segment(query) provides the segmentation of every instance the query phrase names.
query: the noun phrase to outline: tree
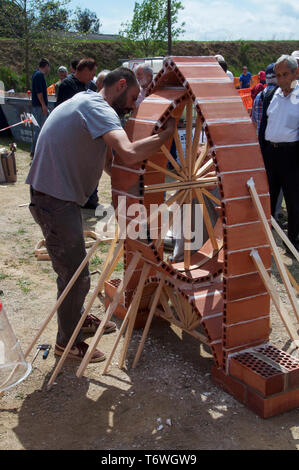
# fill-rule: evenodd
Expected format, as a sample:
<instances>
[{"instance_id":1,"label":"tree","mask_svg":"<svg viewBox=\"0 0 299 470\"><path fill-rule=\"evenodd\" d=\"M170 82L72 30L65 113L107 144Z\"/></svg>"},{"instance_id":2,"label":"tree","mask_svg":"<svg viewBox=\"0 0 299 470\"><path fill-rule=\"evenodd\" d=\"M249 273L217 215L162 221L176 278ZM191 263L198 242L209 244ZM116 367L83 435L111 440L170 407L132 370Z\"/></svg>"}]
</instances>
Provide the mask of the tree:
<instances>
[{"instance_id":1,"label":"tree","mask_svg":"<svg viewBox=\"0 0 299 470\"><path fill-rule=\"evenodd\" d=\"M71 11L63 8L61 2L51 0L44 3L42 2L39 9L38 26L42 31L67 31L70 27L70 19Z\"/></svg>"},{"instance_id":2,"label":"tree","mask_svg":"<svg viewBox=\"0 0 299 470\"><path fill-rule=\"evenodd\" d=\"M168 15L169 0L143 0L142 3L135 2L132 22L122 23L122 28L119 34L127 42L131 49L135 43L135 50L145 57L156 54L165 53L165 46L171 32L171 39L177 39L180 34L184 32L184 22L178 25L178 14L184 7L180 1L172 1L170 7L170 15ZM171 25L171 31L168 31L168 25Z\"/></svg>"},{"instance_id":3,"label":"tree","mask_svg":"<svg viewBox=\"0 0 299 470\"><path fill-rule=\"evenodd\" d=\"M80 33L98 33L101 26L100 20L97 16L96 13L86 8L83 11L80 7L75 10L75 15L76 17L74 21L74 26L76 31Z\"/></svg>"},{"instance_id":4,"label":"tree","mask_svg":"<svg viewBox=\"0 0 299 470\"><path fill-rule=\"evenodd\" d=\"M47 40L47 33L64 27L66 23L66 11L62 6L68 4L70 0L64 0L60 1L52 0L0 0L1 11L0 30L1 36L5 36L15 38L21 45L24 55L24 70L26 77L26 87L30 88L30 75L29 70L30 54L34 49L34 44L37 39Z\"/></svg>"}]
</instances>

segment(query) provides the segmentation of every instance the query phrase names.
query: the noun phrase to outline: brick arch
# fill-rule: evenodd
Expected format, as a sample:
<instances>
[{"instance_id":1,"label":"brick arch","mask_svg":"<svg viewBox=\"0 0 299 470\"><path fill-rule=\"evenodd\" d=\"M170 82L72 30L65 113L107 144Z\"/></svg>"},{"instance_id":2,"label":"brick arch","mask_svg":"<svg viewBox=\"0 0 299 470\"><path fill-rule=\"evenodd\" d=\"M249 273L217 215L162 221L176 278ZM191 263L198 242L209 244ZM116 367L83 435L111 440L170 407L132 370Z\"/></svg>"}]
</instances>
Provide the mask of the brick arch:
<instances>
[{"instance_id":1,"label":"brick arch","mask_svg":"<svg viewBox=\"0 0 299 470\"><path fill-rule=\"evenodd\" d=\"M155 276L156 271L167 272L169 285L176 287L181 296L188 302L201 320L212 350L215 364L225 370L229 355L241 350L266 343L269 337L269 319L270 299L249 255L252 248L258 248L266 268L270 270L271 258L270 249L260 224L246 185L248 178L253 177L266 214L270 219L270 206L267 179L255 130L236 90L214 57L169 57L164 62L163 68L157 75L144 100L135 113L128 121L125 128L130 139L134 141L151 135L161 127L171 114L178 118L181 114L187 99L191 98L204 126L216 169L221 199L220 229L223 239L223 247L205 268L191 274L183 274L162 260L163 247L157 248L154 241L126 240L124 260L125 269L137 248L154 267L149 276ZM164 194L144 195L144 185L164 182L164 174L149 167L146 161L129 168L116 159L112 171L112 197L116 207L118 195L126 197L127 206L137 202L148 208L151 203L162 204ZM142 267L140 263L126 290L126 304L127 306L137 284ZM168 160L160 150L149 159L165 168ZM151 277L150 286L156 281ZM131 220L126 216L126 224Z\"/></svg>"}]
</instances>

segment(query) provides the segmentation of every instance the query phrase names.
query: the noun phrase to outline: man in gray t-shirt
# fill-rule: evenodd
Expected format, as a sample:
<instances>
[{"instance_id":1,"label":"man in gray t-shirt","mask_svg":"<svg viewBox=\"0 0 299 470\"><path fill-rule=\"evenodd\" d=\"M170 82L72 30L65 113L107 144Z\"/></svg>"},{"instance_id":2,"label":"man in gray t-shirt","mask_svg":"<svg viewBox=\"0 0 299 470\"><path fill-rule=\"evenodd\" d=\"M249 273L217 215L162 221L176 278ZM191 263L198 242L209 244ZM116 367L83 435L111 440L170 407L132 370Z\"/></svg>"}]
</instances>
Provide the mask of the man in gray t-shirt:
<instances>
[{"instance_id":1,"label":"man in gray t-shirt","mask_svg":"<svg viewBox=\"0 0 299 470\"><path fill-rule=\"evenodd\" d=\"M49 117L39 135L35 155L26 181L30 186L31 201L30 210L34 219L41 227L54 270L57 274L58 297L60 296L86 255L80 206L84 205L100 178L105 165L106 155L106 146L111 147L122 161L128 166L142 161L154 154L174 133L175 120L170 118L160 133L131 143L122 127L119 118L133 110L140 90L135 74L129 69L121 67L109 73L105 77L102 90L98 93L90 91L79 93L56 108ZM90 284L89 269L85 266L72 288L58 309L58 330L55 348L55 355L62 355L82 314L85 297L89 293ZM87 315L80 333L67 356L73 359L81 361L89 347L82 339L82 332L94 333L101 321L93 315ZM98 362L105 359L105 355L96 349L90 362ZM116 327L113 322L108 322L104 332L114 331Z\"/></svg>"}]
</instances>

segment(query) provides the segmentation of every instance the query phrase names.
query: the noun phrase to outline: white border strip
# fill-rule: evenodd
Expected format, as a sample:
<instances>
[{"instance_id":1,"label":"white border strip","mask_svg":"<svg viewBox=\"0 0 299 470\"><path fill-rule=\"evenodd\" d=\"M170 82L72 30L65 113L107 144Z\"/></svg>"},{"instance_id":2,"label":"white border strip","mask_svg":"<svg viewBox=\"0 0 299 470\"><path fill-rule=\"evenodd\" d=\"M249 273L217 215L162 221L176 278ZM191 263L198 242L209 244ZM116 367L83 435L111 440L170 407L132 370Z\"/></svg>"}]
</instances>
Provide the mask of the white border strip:
<instances>
[{"instance_id":1,"label":"white border strip","mask_svg":"<svg viewBox=\"0 0 299 470\"><path fill-rule=\"evenodd\" d=\"M112 168L118 168L122 170L123 170L140 175L143 175L146 171L144 168L143 170L141 169L139 170L115 164L112 164Z\"/></svg>"},{"instance_id":2,"label":"white border strip","mask_svg":"<svg viewBox=\"0 0 299 470\"><path fill-rule=\"evenodd\" d=\"M207 124L208 125L222 123L233 123L252 122L250 118L245 117L243 118L230 118L212 119L208 119L205 121Z\"/></svg>"},{"instance_id":3,"label":"white border strip","mask_svg":"<svg viewBox=\"0 0 299 470\"><path fill-rule=\"evenodd\" d=\"M250 247L242 249L234 250L227 251L227 255L234 253L249 251L253 250L251 249L269 248L270 246L270 244L264 244L266 245L262 245L254 247Z\"/></svg>"},{"instance_id":4,"label":"white border strip","mask_svg":"<svg viewBox=\"0 0 299 470\"><path fill-rule=\"evenodd\" d=\"M233 144L229 145L217 145L216 143L215 147L216 149L227 148L235 148L249 146L259 146L259 142L252 142L248 143Z\"/></svg>"},{"instance_id":5,"label":"white border strip","mask_svg":"<svg viewBox=\"0 0 299 470\"><path fill-rule=\"evenodd\" d=\"M240 200L245 199L251 199L251 198L250 194L249 196L245 196L235 197L230 198L222 199L222 203L223 201L224 203L230 201ZM268 193L263 193L258 195L260 196L258 197L267 197L265 196L269 197L271 195Z\"/></svg>"}]
</instances>

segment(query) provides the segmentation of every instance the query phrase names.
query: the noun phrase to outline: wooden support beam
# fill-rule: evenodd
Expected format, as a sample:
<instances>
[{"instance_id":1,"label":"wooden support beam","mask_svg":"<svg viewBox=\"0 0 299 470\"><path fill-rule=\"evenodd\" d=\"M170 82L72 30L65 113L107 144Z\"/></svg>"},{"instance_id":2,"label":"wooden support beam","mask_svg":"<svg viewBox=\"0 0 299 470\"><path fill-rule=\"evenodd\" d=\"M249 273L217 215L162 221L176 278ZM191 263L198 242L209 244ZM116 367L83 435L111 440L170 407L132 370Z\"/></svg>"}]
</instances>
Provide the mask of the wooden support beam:
<instances>
[{"instance_id":1,"label":"wooden support beam","mask_svg":"<svg viewBox=\"0 0 299 470\"><path fill-rule=\"evenodd\" d=\"M162 274L159 284L156 290L150 310L144 330L140 341L132 367L134 368L136 367L144 347L145 342L155 311L158 303L160 299L161 292L164 285L166 275Z\"/></svg>"},{"instance_id":2,"label":"wooden support beam","mask_svg":"<svg viewBox=\"0 0 299 470\"><path fill-rule=\"evenodd\" d=\"M298 321L299 323L299 308L297 300L288 276L283 262L280 255L273 236L258 195L255 186L254 179L251 177L247 182L248 188L263 228L265 234L270 244L272 253L276 264L287 292L290 301Z\"/></svg>"},{"instance_id":3,"label":"wooden support beam","mask_svg":"<svg viewBox=\"0 0 299 470\"><path fill-rule=\"evenodd\" d=\"M299 253L279 225L273 216L271 216L271 223L273 227L281 238L285 243L288 247L298 262L299 260Z\"/></svg>"},{"instance_id":4,"label":"wooden support beam","mask_svg":"<svg viewBox=\"0 0 299 470\"><path fill-rule=\"evenodd\" d=\"M297 333L296 329L292 323L291 319L281 303L278 295L277 295L275 287L271 281L270 277L265 268L263 263L257 250L253 249L250 254L267 290L271 297L277 311L286 328L290 338L291 338L297 348L299 348L299 337Z\"/></svg>"},{"instance_id":5,"label":"wooden support beam","mask_svg":"<svg viewBox=\"0 0 299 470\"><path fill-rule=\"evenodd\" d=\"M51 388L69 353L81 329L86 318L89 313L94 302L96 298L102 290L105 280L109 278L117 263L122 253L124 241L120 241L118 245L115 250L114 257L109 260L102 271L96 286L88 303L73 333L65 349L57 364L49 381L47 387L49 389Z\"/></svg>"},{"instance_id":6,"label":"wooden support beam","mask_svg":"<svg viewBox=\"0 0 299 470\"><path fill-rule=\"evenodd\" d=\"M130 280L141 257L141 253L136 252L133 257L127 269L124 277L117 289L112 302L111 302L101 323L95 334L83 359L78 369L76 374L78 378L82 377L85 370L90 361L93 354L100 339L103 334L106 323L109 321L117 307L119 301Z\"/></svg>"}]
</instances>

